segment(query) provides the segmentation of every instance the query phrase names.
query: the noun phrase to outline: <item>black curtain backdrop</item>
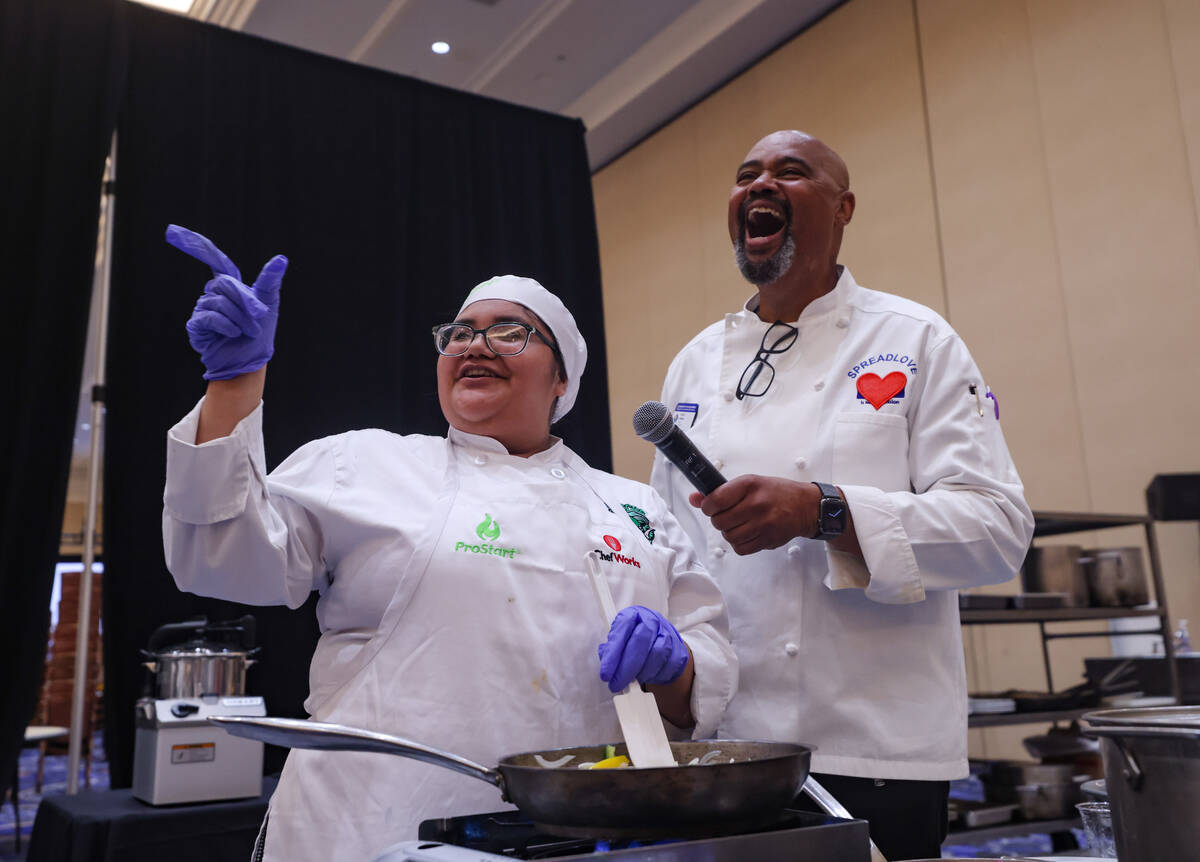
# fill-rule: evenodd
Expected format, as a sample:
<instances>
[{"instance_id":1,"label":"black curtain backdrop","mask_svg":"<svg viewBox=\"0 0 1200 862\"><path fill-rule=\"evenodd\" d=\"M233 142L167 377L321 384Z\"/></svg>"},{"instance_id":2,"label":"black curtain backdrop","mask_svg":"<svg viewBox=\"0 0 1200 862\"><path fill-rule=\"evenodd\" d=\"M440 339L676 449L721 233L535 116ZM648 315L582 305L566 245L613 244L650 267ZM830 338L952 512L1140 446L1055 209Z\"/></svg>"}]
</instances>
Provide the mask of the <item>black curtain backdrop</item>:
<instances>
[{"instance_id":1,"label":"black curtain backdrop","mask_svg":"<svg viewBox=\"0 0 1200 862\"><path fill-rule=\"evenodd\" d=\"M175 222L207 235L238 264L248 282L275 252L288 255L274 357L268 371L264 423L270 468L307 440L355 428L380 427L403 433L445 433L438 403L430 325L450 320L471 286L495 274L529 274L560 295L575 315L589 344L589 362L575 409L555 431L595 467L611 469L599 259L582 123L378 72L130 4L127 87L121 116L115 266L110 335L105 512L105 620L107 744L114 787L130 782L134 703L144 684L138 653L156 626L204 612L216 619L239 617L248 608L180 594L164 567L160 527L166 432L203 394L202 366L188 345L183 326L210 272L163 241L165 225ZM305 609L257 608L262 661L248 673L248 691L265 696L269 714L301 716L309 661L317 634L311 599Z\"/></svg>"},{"instance_id":2,"label":"black curtain backdrop","mask_svg":"<svg viewBox=\"0 0 1200 862\"><path fill-rule=\"evenodd\" d=\"M1 0L0 5L0 238L0 367L5 371L6 390L0 415L0 640L0 777L9 778L27 726L35 710L42 675L49 621L48 608L60 539L87 326L103 166L115 114L120 61L119 0Z\"/></svg>"}]
</instances>

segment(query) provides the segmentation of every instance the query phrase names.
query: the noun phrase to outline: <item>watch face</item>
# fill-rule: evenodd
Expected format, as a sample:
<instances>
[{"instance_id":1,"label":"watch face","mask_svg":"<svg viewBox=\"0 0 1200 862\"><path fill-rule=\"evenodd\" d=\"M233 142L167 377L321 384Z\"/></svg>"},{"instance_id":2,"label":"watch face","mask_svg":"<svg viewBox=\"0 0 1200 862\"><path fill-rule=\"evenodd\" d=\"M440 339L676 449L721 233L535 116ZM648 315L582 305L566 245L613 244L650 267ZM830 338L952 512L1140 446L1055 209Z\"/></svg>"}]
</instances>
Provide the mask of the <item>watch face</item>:
<instances>
[{"instance_id":1,"label":"watch face","mask_svg":"<svg viewBox=\"0 0 1200 862\"><path fill-rule=\"evenodd\" d=\"M820 503L820 531L824 534L838 535L844 532L846 519L846 509L844 501L839 499L823 498Z\"/></svg>"}]
</instances>

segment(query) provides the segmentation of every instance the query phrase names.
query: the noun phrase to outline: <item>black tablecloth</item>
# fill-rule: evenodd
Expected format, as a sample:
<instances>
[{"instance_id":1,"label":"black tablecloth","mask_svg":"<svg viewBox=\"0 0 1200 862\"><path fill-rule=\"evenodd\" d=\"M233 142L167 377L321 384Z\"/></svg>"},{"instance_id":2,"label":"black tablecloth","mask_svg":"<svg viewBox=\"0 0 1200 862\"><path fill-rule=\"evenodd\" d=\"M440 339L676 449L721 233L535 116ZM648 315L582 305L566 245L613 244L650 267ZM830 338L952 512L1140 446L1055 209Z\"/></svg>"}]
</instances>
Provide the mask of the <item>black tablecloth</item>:
<instances>
[{"instance_id":1,"label":"black tablecloth","mask_svg":"<svg viewBox=\"0 0 1200 862\"><path fill-rule=\"evenodd\" d=\"M260 824L278 779L264 776L262 796L250 799L154 807L133 798L130 789L82 792L74 796L52 795L44 798L38 808L29 846L28 862L204 862L248 862Z\"/></svg>"}]
</instances>

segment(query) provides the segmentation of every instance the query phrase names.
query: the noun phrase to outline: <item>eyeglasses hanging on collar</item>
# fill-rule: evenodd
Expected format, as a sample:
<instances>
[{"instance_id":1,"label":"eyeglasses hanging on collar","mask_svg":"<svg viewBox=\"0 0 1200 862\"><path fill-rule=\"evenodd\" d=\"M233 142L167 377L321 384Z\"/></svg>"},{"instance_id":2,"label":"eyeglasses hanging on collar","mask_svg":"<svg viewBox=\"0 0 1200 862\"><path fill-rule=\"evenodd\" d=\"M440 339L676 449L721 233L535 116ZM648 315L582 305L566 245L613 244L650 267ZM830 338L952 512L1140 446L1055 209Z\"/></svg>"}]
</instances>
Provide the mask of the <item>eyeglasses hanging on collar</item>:
<instances>
[{"instance_id":1,"label":"eyeglasses hanging on collar","mask_svg":"<svg viewBox=\"0 0 1200 862\"><path fill-rule=\"evenodd\" d=\"M736 396L740 401L746 397L761 397L769 390L775 375L775 369L768 357L772 354L779 354L788 350L795 342L798 336L798 328L780 321L776 321L765 332L759 349L754 358L743 371L736 390Z\"/></svg>"}]
</instances>

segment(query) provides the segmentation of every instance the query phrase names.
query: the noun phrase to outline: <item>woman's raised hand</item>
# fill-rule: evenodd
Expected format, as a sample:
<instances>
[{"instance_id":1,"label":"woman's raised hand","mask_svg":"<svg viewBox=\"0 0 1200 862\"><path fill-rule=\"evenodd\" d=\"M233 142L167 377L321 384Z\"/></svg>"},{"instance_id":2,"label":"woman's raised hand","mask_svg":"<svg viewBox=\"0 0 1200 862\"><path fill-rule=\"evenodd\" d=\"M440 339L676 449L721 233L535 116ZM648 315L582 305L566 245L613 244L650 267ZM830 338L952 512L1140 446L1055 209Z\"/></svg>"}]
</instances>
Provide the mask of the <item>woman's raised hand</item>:
<instances>
[{"instance_id":1,"label":"woman's raised hand","mask_svg":"<svg viewBox=\"0 0 1200 862\"><path fill-rule=\"evenodd\" d=\"M176 225L169 225L166 232L167 242L210 267L213 274L186 325L190 344L199 354L206 369L205 380L226 380L263 368L273 354L273 342L278 314L280 284L288 264L287 258L279 254L266 263L252 286L245 285L238 267L206 237Z\"/></svg>"}]
</instances>

